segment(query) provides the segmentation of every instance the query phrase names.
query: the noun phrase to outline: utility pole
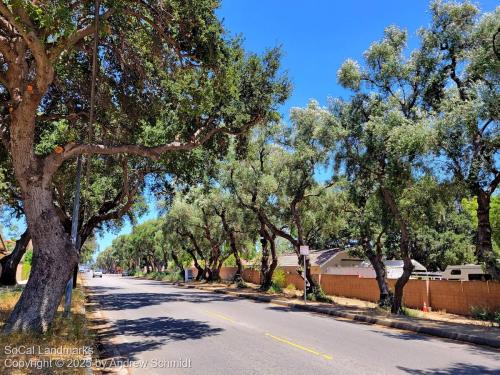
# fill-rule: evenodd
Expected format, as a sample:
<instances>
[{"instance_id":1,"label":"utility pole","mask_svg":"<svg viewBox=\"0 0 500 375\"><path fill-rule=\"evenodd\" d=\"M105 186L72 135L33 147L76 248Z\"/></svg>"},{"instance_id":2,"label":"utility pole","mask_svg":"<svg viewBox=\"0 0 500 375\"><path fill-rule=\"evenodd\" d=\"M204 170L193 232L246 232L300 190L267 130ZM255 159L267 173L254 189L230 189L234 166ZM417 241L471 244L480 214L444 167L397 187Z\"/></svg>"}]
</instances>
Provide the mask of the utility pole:
<instances>
[{"instance_id":1,"label":"utility pole","mask_svg":"<svg viewBox=\"0 0 500 375\"><path fill-rule=\"evenodd\" d=\"M300 253L303 257L303 270L304 288L304 302L306 305L307 301L307 256L309 253L309 246L300 246L299 251L300 249Z\"/></svg>"},{"instance_id":2,"label":"utility pole","mask_svg":"<svg viewBox=\"0 0 500 375\"><path fill-rule=\"evenodd\" d=\"M96 0L95 5L94 20L95 24L94 31L94 47L92 61L91 97L90 98L89 129L89 135L93 125L94 117L95 95L95 86L97 70L97 54L99 30L99 18L100 0ZM77 159L77 167L76 180L75 195L72 216L71 238L71 242L74 248L78 250L78 223L80 207L81 178L83 166L83 158L80 154ZM73 284L73 273L70 277L66 286L65 297L64 316L69 316L71 309L71 304Z\"/></svg>"}]
</instances>

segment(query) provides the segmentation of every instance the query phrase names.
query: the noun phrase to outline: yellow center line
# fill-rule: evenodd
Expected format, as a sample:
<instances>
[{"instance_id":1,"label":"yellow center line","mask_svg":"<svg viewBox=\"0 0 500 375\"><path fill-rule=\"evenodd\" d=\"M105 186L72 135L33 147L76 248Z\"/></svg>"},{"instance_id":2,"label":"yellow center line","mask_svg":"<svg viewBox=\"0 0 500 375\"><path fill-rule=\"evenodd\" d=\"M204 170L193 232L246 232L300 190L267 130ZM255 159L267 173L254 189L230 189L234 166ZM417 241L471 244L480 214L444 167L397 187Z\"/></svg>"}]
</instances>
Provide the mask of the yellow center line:
<instances>
[{"instance_id":1,"label":"yellow center line","mask_svg":"<svg viewBox=\"0 0 500 375\"><path fill-rule=\"evenodd\" d=\"M213 316L229 321L233 323L235 323L237 322L233 319L225 315L218 313L207 311L205 310L203 311L209 315Z\"/></svg>"},{"instance_id":2,"label":"yellow center line","mask_svg":"<svg viewBox=\"0 0 500 375\"><path fill-rule=\"evenodd\" d=\"M265 335L270 337L278 341L307 352L315 355L320 356L328 360L330 360L334 357L331 356L303 346L295 343L289 340L276 336L269 334L271 333L266 333Z\"/></svg>"}]
</instances>

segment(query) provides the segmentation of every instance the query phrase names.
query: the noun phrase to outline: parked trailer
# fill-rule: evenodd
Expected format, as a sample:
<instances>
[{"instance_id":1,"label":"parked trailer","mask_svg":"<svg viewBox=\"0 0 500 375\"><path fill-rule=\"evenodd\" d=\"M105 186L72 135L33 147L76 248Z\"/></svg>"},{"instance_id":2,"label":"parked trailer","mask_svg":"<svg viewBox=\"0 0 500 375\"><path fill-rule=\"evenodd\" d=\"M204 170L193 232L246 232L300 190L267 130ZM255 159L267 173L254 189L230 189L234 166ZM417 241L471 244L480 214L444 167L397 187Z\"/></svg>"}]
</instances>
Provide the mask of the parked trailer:
<instances>
[{"instance_id":1,"label":"parked trailer","mask_svg":"<svg viewBox=\"0 0 500 375\"><path fill-rule=\"evenodd\" d=\"M466 264L468 265L453 265L447 266L443 274L443 279L455 281L482 281L491 280L492 276L484 271L482 266L480 265Z\"/></svg>"}]
</instances>

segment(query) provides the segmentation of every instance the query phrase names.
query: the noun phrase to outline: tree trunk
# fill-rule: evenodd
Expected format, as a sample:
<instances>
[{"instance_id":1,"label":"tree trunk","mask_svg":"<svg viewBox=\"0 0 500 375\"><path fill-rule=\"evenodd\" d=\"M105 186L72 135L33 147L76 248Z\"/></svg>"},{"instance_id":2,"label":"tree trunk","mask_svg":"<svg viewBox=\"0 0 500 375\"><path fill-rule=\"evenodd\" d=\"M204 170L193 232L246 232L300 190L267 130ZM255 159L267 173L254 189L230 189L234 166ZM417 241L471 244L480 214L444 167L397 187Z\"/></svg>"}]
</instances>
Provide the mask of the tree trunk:
<instances>
[{"instance_id":1,"label":"tree trunk","mask_svg":"<svg viewBox=\"0 0 500 375\"><path fill-rule=\"evenodd\" d=\"M387 281L387 276L385 264L383 263L382 254L380 250L379 246L377 246L377 252L375 253L369 238L365 237L362 241L363 247L366 254L376 273L376 278L380 293L379 302L380 307L388 307L392 305L392 294L389 289Z\"/></svg>"},{"instance_id":2,"label":"tree trunk","mask_svg":"<svg viewBox=\"0 0 500 375\"><path fill-rule=\"evenodd\" d=\"M236 260L237 270L233 278L233 282L238 284L239 285L243 284L243 265L241 259L237 250L236 249L233 253L235 257Z\"/></svg>"},{"instance_id":3,"label":"tree trunk","mask_svg":"<svg viewBox=\"0 0 500 375\"><path fill-rule=\"evenodd\" d=\"M27 186L24 196L25 212L33 245L33 258L31 274L26 286L19 300L5 325L4 332L25 331L45 332L53 320L67 283L78 260L78 253L71 243L54 209L50 187L42 187L34 177L31 184Z\"/></svg>"},{"instance_id":4,"label":"tree trunk","mask_svg":"<svg viewBox=\"0 0 500 375\"><path fill-rule=\"evenodd\" d=\"M323 293L321 287L313 278L311 272L310 263L309 259L306 258L306 279L308 284L306 288L306 291L308 295L314 295L316 299L320 299L323 297ZM299 263L300 265L301 263L304 268L304 256L299 255Z\"/></svg>"},{"instance_id":5,"label":"tree trunk","mask_svg":"<svg viewBox=\"0 0 500 375\"><path fill-rule=\"evenodd\" d=\"M263 256L261 268L262 280L260 290L267 291L271 287L273 274L278 264L276 252L275 235L270 233L265 229L264 224L261 224L261 229L260 231ZM271 262L269 265L269 249L271 253Z\"/></svg>"},{"instance_id":6,"label":"tree trunk","mask_svg":"<svg viewBox=\"0 0 500 375\"><path fill-rule=\"evenodd\" d=\"M490 213L491 195L485 192L481 189L478 189L477 200L478 205L477 212L478 225L477 230L476 255L479 262L485 264L486 270L492 277L492 278L496 280L500 279L500 269L493 251L492 240L492 233L490 219Z\"/></svg>"},{"instance_id":7,"label":"tree trunk","mask_svg":"<svg viewBox=\"0 0 500 375\"><path fill-rule=\"evenodd\" d=\"M398 207L395 199L391 191L387 187L382 187L381 191L384 202L398 224L401 233L400 246L400 253L404 261L403 274L396 282L393 303L391 309L391 313L398 314L402 312L403 292L404 287L408 281L413 270L413 265L411 261L411 250L412 242L409 227L406 221L403 217Z\"/></svg>"},{"instance_id":8,"label":"tree trunk","mask_svg":"<svg viewBox=\"0 0 500 375\"><path fill-rule=\"evenodd\" d=\"M199 281L205 278L205 270L199 263L195 255L194 251L193 251L189 249L185 249L192 258L194 262L194 265L197 270L197 274L195 280L198 281Z\"/></svg>"},{"instance_id":9,"label":"tree trunk","mask_svg":"<svg viewBox=\"0 0 500 375\"><path fill-rule=\"evenodd\" d=\"M174 262L174 263L179 270L180 275L183 276L184 273L184 269L177 255L172 249L171 254L171 256Z\"/></svg>"},{"instance_id":10,"label":"tree trunk","mask_svg":"<svg viewBox=\"0 0 500 375\"><path fill-rule=\"evenodd\" d=\"M261 290L266 291L271 287L272 280L272 276L269 271L269 256L268 241L261 231L261 239L260 239L262 247L261 268L261 280L262 280L260 288Z\"/></svg>"},{"instance_id":11,"label":"tree trunk","mask_svg":"<svg viewBox=\"0 0 500 375\"><path fill-rule=\"evenodd\" d=\"M0 285L16 285L17 281L16 278L16 274L17 268L22 258L25 253L30 240L30 235L28 229L26 230L17 241L14 249L11 254L6 256L0 260L1 268Z\"/></svg>"},{"instance_id":12,"label":"tree trunk","mask_svg":"<svg viewBox=\"0 0 500 375\"><path fill-rule=\"evenodd\" d=\"M411 261L411 258L407 256L404 259L403 275L397 280L395 287L395 291L391 311L394 314L398 314L402 313L403 299L403 295L404 287L408 281L411 275L413 269L413 265Z\"/></svg>"},{"instance_id":13,"label":"tree trunk","mask_svg":"<svg viewBox=\"0 0 500 375\"><path fill-rule=\"evenodd\" d=\"M77 287L78 273L78 264L74 267L73 272L73 278L72 276L73 281L72 285L72 289L75 289Z\"/></svg>"},{"instance_id":14,"label":"tree trunk","mask_svg":"<svg viewBox=\"0 0 500 375\"><path fill-rule=\"evenodd\" d=\"M226 211L222 210L221 212L217 212L221 219L223 226L224 230L229 238L230 246L232 254L234 255L237 267L237 270L233 278L233 282L237 283L239 285L243 284L242 273L243 275L243 268L240 256L237 248L236 239L234 232L234 230L230 225L227 220L226 215Z\"/></svg>"}]
</instances>

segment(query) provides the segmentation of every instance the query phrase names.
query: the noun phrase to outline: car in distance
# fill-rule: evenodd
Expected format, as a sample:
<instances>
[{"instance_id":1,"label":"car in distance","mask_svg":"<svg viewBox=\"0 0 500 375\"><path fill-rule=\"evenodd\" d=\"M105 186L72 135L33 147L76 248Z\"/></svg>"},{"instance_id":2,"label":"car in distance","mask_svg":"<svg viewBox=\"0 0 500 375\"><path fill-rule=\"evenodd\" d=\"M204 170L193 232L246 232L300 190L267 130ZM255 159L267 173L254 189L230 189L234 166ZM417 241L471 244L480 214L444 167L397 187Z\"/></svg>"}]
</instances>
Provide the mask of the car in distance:
<instances>
[{"instance_id":1,"label":"car in distance","mask_svg":"<svg viewBox=\"0 0 500 375\"><path fill-rule=\"evenodd\" d=\"M93 278L98 277L102 278L103 276L103 274L101 270L97 270L93 271Z\"/></svg>"},{"instance_id":2,"label":"car in distance","mask_svg":"<svg viewBox=\"0 0 500 375\"><path fill-rule=\"evenodd\" d=\"M121 274L121 276L130 276L130 272L126 270L124 270Z\"/></svg>"}]
</instances>

